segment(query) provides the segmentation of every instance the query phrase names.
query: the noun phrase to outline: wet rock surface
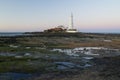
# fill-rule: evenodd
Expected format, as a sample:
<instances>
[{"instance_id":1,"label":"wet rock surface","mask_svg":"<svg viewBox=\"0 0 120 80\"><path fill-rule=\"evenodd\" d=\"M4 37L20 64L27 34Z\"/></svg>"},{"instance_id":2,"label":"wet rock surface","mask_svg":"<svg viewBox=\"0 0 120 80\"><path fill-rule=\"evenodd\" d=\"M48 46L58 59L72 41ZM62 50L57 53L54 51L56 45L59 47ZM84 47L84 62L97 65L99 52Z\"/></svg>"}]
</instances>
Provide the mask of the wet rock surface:
<instances>
[{"instance_id":1,"label":"wet rock surface","mask_svg":"<svg viewBox=\"0 0 120 80\"><path fill-rule=\"evenodd\" d=\"M109 49L103 49L99 48L96 50L87 48L91 50L87 50L86 49L80 50L82 48L78 48L77 51L74 49L57 49L51 50L51 51L59 53L60 54L46 54L34 53L36 54L30 53L25 53L21 54L21 55L18 53L13 55L13 53L6 53L8 54L3 57L8 56L8 59L4 61L1 59L3 65L8 64L7 61L12 61L10 65L9 65L12 69L9 68L8 70L13 72L9 72L1 73L0 76L0 80L3 80L1 79L7 80L8 78L12 79L13 80L18 80L22 79L19 77L21 77L24 79L28 78L27 79L35 77L37 77L33 75L35 74L24 74L24 70L25 71L28 73L30 71L34 73L39 74L38 78L41 77L41 73L43 77L44 75L49 76L47 80L51 80L56 77L61 77L59 76L65 77L66 74L71 75L75 74L80 74L86 70L97 71L99 76L106 77L110 77L111 75L118 78L120 73L119 74L120 67L119 69L120 63L119 65L120 58L120 54L119 50L113 49L107 50ZM16 71L19 73L14 73L14 71ZM18 62L14 62L15 59ZM3 78L6 77L7 79L5 79ZM58 75L55 74L58 73ZM20 64L23 63L25 64ZM38 80L40 79L35 79ZM18 57L16 57L17 55ZM18 56L22 56L20 57ZM22 59L22 63L21 61ZM18 64L20 65L17 65ZM8 76L9 75L11 76Z\"/></svg>"}]
</instances>

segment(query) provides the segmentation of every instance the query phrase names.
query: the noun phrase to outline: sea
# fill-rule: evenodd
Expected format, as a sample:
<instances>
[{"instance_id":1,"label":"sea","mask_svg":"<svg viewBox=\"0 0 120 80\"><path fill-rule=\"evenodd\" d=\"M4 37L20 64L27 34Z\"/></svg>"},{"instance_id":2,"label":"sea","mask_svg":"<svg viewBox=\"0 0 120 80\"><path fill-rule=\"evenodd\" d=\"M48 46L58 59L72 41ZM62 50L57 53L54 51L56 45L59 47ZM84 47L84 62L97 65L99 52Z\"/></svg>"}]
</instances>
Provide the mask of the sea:
<instances>
[{"instance_id":1,"label":"sea","mask_svg":"<svg viewBox=\"0 0 120 80\"><path fill-rule=\"evenodd\" d=\"M25 35L24 32L0 32L0 36L18 36Z\"/></svg>"}]
</instances>

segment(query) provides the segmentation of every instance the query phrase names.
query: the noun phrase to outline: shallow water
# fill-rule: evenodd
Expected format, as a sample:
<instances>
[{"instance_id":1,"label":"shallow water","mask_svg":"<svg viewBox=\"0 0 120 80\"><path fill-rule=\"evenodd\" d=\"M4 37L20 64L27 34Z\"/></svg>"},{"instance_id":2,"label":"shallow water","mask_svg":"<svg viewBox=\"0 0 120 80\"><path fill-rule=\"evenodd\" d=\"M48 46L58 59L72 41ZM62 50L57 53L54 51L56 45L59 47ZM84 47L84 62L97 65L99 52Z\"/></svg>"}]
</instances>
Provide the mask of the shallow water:
<instances>
[{"instance_id":1,"label":"shallow water","mask_svg":"<svg viewBox=\"0 0 120 80\"><path fill-rule=\"evenodd\" d=\"M57 69L60 70L75 69L76 68L83 68L92 67L92 64L91 64L84 62L84 66L83 64L78 64L70 62L55 62L56 66L57 64ZM88 62L89 62L89 61L88 60Z\"/></svg>"},{"instance_id":2,"label":"shallow water","mask_svg":"<svg viewBox=\"0 0 120 80\"><path fill-rule=\"evenodd\" d=\"M109 56L107 57L112 56L116 56L120 55L120 50L118 49L112 49L101 47L77 47L79 48L69 49L54 49L51 51L55 51L62 52L70 56L78 57L83 56L88 56L99 57L102 56L100 57Z\"/></svg>"},{"instance_id":3,"label":"shallow water","mask_svg":"<svg viewBox=\"0 0 120 80\"><path fill-rule=\"evenodd\" d=\"M83 57L81 58L89 60L94 59L94 57Z\"/></svg>"}]
</instances>

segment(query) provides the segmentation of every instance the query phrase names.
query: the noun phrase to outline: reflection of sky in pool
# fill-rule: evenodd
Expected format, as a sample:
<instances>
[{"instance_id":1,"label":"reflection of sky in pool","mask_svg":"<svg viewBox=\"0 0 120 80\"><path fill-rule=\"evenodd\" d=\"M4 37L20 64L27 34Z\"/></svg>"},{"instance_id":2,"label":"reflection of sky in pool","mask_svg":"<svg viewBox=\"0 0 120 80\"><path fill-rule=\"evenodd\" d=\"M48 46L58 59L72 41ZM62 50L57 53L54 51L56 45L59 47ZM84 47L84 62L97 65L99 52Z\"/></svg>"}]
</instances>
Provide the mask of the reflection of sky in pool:
<instances>
[{"instance_id":1,"label":"reflection of sky in pool","mask_svg":"<svg viewBox=\"0 0 120 80\"><path fill-rule=\"evenodd\" d=\"M89 60L84 59L84 62L83 60L84 65L82 64L83 65L79 64L78 64L70 62L55 62L56 66L57 64L57 69L59 70L63 70L67 69L65 70L70 69L80 68L84 68L91 67L93 65L89 63L88 64ZM86 62L87 60L87 64Z\"/></svg>"}]
</instances>

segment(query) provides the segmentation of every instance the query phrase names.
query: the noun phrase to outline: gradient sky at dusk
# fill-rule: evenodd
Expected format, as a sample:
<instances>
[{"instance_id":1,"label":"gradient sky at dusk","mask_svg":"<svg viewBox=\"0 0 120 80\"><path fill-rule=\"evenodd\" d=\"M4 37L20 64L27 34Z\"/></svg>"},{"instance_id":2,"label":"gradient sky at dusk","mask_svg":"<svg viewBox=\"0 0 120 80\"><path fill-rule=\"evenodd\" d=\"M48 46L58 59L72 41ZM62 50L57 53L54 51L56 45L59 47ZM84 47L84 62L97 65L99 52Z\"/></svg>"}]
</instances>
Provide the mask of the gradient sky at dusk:
<instances>
[{"instance_id":1,"label":"gradient sky at dusk","mask_svg":"<svg viewBox=\"0 0 120 80\"><path fill-rule=\"evenodd\" d=\"M74 17L74 25L79 31L84 32L111 32L120 33L120 0L0 0L0 32L12 32L36 31L42 31L42 30L58 26L59 25L63 25L66 27L70 26L70 18L71 12L73 13Z\"/></svg>"}]
</instances>

